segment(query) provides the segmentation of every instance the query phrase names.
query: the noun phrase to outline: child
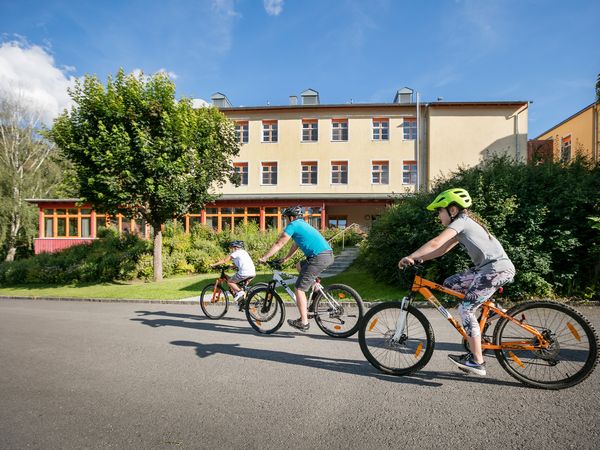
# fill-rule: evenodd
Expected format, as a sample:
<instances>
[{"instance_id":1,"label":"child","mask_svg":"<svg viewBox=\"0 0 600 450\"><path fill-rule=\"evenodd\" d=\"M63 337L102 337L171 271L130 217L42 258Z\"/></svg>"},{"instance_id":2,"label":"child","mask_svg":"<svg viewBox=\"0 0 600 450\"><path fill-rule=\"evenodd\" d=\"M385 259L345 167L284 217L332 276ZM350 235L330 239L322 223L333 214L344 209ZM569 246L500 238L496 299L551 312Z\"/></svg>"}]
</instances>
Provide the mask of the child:
<instances>
[{"instance_id":1,"label":"child","mask_svg":"<svg viewBox=\"0 0 600 450\"><path fill-rule=\"evenodd\" d=\"M475 266L464 272L453 275L444 281L444 286L465 294L458 308L464 328L468 336L469 347L471 352L464 355L448 355L460 370L484 376L486 372L481 347L480 327L473 312L495 292L497 288L513 280L515 273L515 269L500 243L468 208L472 205L471 197L465 189L453 188L443 192L426 208L431 211L437 210L439 219L447 229L409 255L402 258L399 262L400 267L414 264L416 260L429 260L443 255L449 251L459 242L469 254Z\"/></svg>"},{"instance_id":2,"label":"child","mask_svg":"<svg viewBox=\"0 0 600 450\"><path fill-rule=\"evenodd\" d=\"M243 281L253 279L256 275L255 266L250 256L244 248L244 242L240 240L235 240L230 243L229 246L232 251L232 253L223 259L211 265L211 267L229 263L231 260L238 270L237 273L232 276L228 277L227 282L230 289L234 295L234 301L241 302L239 301L243 298L244 292L238 284Z\"/></svg>"}]
</instances>

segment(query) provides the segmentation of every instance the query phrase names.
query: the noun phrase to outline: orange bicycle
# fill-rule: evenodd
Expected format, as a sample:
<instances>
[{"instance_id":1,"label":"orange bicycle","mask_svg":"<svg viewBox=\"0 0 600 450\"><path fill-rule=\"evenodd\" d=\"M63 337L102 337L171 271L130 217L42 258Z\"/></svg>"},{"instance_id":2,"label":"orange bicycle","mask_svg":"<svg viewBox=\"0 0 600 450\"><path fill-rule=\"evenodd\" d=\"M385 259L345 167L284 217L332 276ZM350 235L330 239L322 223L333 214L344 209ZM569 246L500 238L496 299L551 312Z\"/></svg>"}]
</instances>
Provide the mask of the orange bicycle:
<instances>
[{"instance_id":1,"label":"orange bicycle","mask_svg":"<svg viewBox=\"0 0 600 450\"><path fill-rule=\"evenodd\" d=\"M202 310L206 316L211 319L221 319L228 311L231 293L227 284L228 277L225 273L225 270L232 267L229 265L221 265L214 267L221 270L220 276L212 283L204 287L200 296L200 305ZM241 289L245 291L245 295L238 302L239 310L243 311L248 293L254 288L268 285L265 283L257 283L251 286L250 283L253 279L249 278L238 283Z\"/></svg>"},{"instance_id":2,"label":"orange bicycle","mask_svg":"<svg viewBox=\"0 0 600 450\"><path fill-rule=\"evenodd\" d=\"M573 386L585 380L593 371L598 361L598 337L592 325L580 312L566 305L550 301L532 301L519 304L506 311L496 306L493 299L489 299L481 305L480 328L486 330L491 315L498 314L498 319L491 338L487 338L482 331L482 351L490 350L494 352L499 363L512 377L529 386L547 389L560 389ZM367 312L359 330L359 345L367 360L381 372L396 375L406 375L422 369L432 357L435 341L432 326L423 313L411 304L418 293L441 313L466 340L467 335L464 329L440 303L430 289L442 292L458 298L464 298L463 294L422 278L423 266L418 265L403 270L415 270L409 294L403 300L378 304Z\"/></svg>"}]
</instances>

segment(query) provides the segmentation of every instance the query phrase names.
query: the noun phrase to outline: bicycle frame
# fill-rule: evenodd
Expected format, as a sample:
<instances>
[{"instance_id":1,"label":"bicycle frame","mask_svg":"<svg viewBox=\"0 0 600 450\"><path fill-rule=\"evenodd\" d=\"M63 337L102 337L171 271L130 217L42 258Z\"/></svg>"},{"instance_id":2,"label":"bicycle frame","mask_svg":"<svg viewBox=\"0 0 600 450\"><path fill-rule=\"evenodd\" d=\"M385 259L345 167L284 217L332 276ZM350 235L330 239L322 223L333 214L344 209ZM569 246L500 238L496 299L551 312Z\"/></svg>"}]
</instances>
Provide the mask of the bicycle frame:
<instances>
[{"instance_id":1,"label":"bicycle frame","mask_svg":"<svg viewBox=\"0 0 600 450\"><path fill-rule=\"evenodd\" d=\"M297 305L297 300L294 291L290 287L291 284L295 283L298 278L297 276L290 275L282 271L273 268L273 275L272 279L269 283L269 287L274 290L277 286L282 287L293 300ZM321 295L324 295L323 288L320 282L319 277L311 287L307 299L313 299L313 293L316 291L321 293Z\"/></svg>"},{"instance_id":2,"label":"bicycle frame","mask_svg":"<svg viewBox=\"0 0 600 450\"><path fill-rule=\"evenodd\" d=\"M398 342L402 334L406 318L406 310L407 302L410 303L415 293L421 294L427 302L437 309L452 325L461 335L464 339L468 339L468 335L462 326L458 322L441 304L431 291L432 289L461 299L465 297L464 294L445 287L437 283L425 279L417 274L414 279L411 289L412 294L402 300L402 306L395 333L392 339ZM499 345L482 341L482 350L538 350L549 347L550 343L537 329L524 323L525 318L519 320L507 314L502 310L494 306L492 300L488 299L482 303L482 314L480 322L480 329L483 330L491 311L519 326L535 337L537 345L532 344L531 340L519 341L513 341ZM523 365L511 351L509 355L517 364ZM369 328L373 328L374 324Z\"/></svg>"}]
</instances>

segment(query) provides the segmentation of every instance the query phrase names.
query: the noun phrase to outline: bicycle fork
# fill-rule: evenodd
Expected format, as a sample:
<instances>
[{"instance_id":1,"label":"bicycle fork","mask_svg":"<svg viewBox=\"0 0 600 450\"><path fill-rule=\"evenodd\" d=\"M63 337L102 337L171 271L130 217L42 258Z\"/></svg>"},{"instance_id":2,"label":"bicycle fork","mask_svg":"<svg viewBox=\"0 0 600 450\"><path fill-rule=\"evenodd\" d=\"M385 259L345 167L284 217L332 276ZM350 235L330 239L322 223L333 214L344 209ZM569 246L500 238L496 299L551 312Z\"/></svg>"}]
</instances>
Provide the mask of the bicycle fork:
<instances>
[{"instance_id":1,"label":"bicycle fork","mask_svg":"<svg viewBox=\"0 0 600 450\"><path fill-rule=\"evenodd\" d=\"M396 326L395 332L391 339L392 343L399 343L404 333L408 311L406 310L408 309L409 297L404 297L402 300L400 313L397 321Z\"/></svg>"}]
</instances>

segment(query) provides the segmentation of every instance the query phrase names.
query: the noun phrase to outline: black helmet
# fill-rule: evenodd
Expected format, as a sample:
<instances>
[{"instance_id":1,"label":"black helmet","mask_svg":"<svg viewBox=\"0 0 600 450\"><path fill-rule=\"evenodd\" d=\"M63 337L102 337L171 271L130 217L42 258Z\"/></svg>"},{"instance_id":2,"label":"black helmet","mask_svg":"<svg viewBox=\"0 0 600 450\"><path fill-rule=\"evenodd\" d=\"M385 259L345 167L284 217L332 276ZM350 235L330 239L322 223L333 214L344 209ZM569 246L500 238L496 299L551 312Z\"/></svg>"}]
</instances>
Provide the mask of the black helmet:
<instances>
[{"instance_id":1,"label":"black helmet","mask_svg":"<svg viewBox=\"0 0 600 450\"><path fill-rule=\"evenodd\" d=\"M233 240L229 245L230 247L234 247L243 249L245 248L244 241L240 240Z\"/></svg>"},{"instance_id":2,"label":"black helmet","mask_svg":"<svg viewBox=\"0 0 600 450\"><path fill-rule=\"evenodd\" d=\"M291 207L287 207L282 211L282 215L288 217L292 216L295 217L301 216L303 213L303 208L300 206L295 206Z\"/></svg>"}]
</instances>

